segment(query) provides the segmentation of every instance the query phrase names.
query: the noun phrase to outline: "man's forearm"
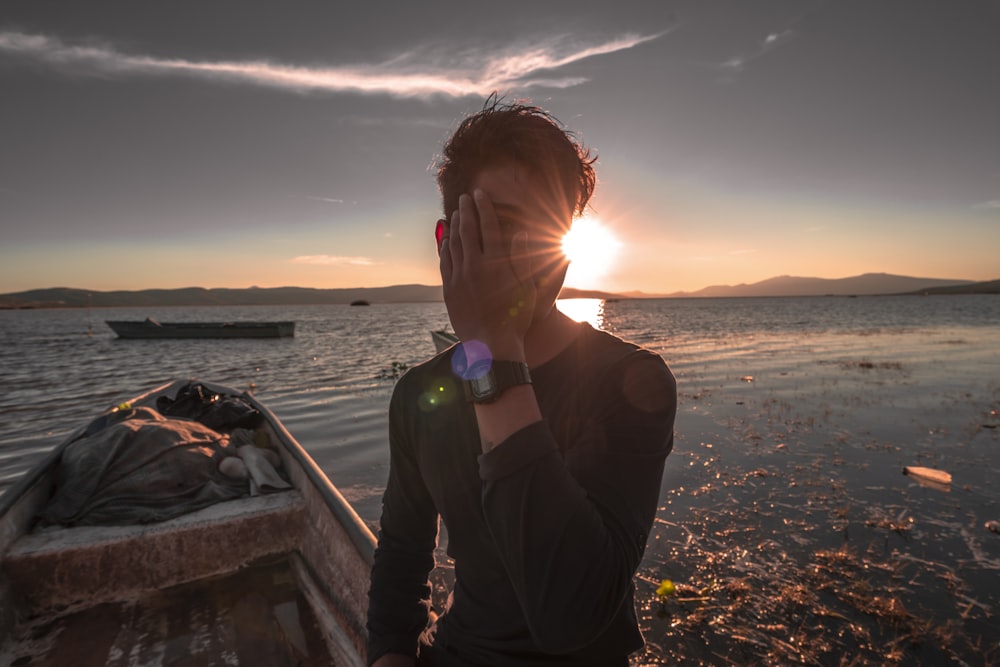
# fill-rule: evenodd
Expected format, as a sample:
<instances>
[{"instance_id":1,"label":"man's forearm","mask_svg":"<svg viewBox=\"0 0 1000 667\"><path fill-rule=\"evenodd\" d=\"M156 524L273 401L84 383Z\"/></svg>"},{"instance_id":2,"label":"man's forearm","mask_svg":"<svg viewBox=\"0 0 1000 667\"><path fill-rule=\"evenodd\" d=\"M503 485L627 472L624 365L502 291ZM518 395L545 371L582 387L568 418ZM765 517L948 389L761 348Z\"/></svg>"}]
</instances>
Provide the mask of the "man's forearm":
<instances>
[{"instance_id":1,"label":"man's forearm","mask_svg":"<svg viewBox=\"0 0 1000 667\"><path fill-rule=\"evenodd\" d=\"M542 419L541 414L533 388L529 385L519 385L505 391L496 402L484 404L476 404L475 409L484 454L490 451L519 430Z\"/></svg>"}]
</instances>

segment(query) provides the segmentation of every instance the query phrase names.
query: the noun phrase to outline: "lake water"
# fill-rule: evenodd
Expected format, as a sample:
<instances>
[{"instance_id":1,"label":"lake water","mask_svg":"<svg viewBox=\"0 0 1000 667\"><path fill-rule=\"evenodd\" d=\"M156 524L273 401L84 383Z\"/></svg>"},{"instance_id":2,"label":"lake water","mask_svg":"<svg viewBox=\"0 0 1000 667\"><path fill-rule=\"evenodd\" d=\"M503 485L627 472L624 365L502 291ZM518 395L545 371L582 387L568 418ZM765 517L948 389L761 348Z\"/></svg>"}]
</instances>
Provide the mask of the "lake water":
<instances>
[{"instance_id":1,"label":"lake water","mask_svg":"<svg viewBox=\"0 0 1000 667\"><path fill-rule=\"evenodd\" d=\"M1000 519L1000 296L981 296L570 301L560 307L662 355L677 376L680 398L675 449L667 461L657 522L638 579L638 598L649 647L635 664L827 664L834 662L920 664L1000 662L1000 536L985 529L985 522ZM449 325L443 303L421 304L0 311L0 493L78 425L107 407L175 378L195 377L253 390L278 415L371 526L377 522L388 462L386 436L388 401L397 372L434 354L429 331ZM292 319L298 323L293 339L138 341L117 340L103 320L147 318L166 320ZM954 476L947 489L927 488L900 474L905 464L941 468ZM654 591L662 578L676 582L679 594L661 604ZM450 565L441 553L437 595L448 585Z\"/></svg>"}]
</instances>

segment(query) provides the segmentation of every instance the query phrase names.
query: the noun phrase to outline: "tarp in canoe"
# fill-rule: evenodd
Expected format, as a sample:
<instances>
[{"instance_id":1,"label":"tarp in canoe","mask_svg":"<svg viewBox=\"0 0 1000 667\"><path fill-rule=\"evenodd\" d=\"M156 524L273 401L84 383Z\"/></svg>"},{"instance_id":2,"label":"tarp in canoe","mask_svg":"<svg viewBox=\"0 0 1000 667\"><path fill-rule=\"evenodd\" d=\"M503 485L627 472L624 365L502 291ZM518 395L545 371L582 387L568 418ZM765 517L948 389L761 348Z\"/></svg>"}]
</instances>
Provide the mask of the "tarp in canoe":
<instances>
[{"instance_id":1,"label":"tarp in canoe","mask_svg":"<svg viewBox=\"0 0 1000 667\"><path fill-rule=\"evenodd\" d=\"M218 469L224 457L236 456L239 443L227 433L242 426L253 427L262 419L258 412L241 399L210 394L202 385L193 384L181 389L176 399L160 400L157 410L146 407L122 409L103 416L89 426L82 437L69 444L64 450L57 468L54 494L39 516L44 523L70 525L117 525L162 521L222 501L246 495L249 491L248 480L229 478Z\"/></svg>"}]
</instances>

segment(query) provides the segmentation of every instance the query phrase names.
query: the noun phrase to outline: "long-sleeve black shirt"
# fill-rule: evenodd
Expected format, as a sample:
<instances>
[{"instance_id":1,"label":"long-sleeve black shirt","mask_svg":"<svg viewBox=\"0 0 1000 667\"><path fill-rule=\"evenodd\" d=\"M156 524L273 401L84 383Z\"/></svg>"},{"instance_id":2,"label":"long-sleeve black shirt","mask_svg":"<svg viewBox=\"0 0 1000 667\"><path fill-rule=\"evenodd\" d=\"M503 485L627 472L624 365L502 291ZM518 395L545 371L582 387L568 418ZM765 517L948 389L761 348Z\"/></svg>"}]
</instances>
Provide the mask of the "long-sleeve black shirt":
<instances>
[{"instance_id":1,"label":"long-sleeve black shirt","mask_svg":"<svg viewBox=\"0 0 1000 667\"><path fill-rule=\"evenodd\" d=\"M451 605L439 621L433 644L471 665L604 665L621 660L644 644L635 617L633 576L641 559L656 510L665 458L672 448L676 398L675 380L660 357L586 325L569 347L531 373L543 421L529 425L483 455L474 408L467 403L451 365L452 349L409 371L399 380L390 404L390 467L370 588L368 662L386 653L417 654L418 638L428 622L431 571L440 515L449 532L448 555L455 560L455 581Z\"/></svg>"}]
</instances>

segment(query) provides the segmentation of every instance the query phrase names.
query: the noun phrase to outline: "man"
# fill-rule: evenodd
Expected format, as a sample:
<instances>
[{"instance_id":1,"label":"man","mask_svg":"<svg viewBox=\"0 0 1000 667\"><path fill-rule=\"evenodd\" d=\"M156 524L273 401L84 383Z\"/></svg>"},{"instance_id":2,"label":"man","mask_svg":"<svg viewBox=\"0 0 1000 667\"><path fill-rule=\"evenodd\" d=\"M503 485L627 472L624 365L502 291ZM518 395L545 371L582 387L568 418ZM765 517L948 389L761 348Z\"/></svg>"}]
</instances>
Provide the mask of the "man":
<instances>
[{"instance_id":1,"label":"man","mask_svg":"<svg viewBox=\"0 0 1000 667\"><path fill-rule=\"evenodd\" d=\"M399 380L390 403L390 468L370 589L368 660L378 667L401 665L628 665L628 654L644 645L635 618L633 576L640 562L656 510L664 462L672 446L677 393L672 375L658 356L563 316L554 306L568 267L559 245L575 214L583 213L595 186L593 158L541 108L490 100L483 111L466 119L445 146L438 174L446 218L436 228L444 296L452 326L461 343L412 369ZM455 561L455 582L447 608L430 628L430 585L439 515L448 530L448 553Z\"/></svg>"}]
</instances>

